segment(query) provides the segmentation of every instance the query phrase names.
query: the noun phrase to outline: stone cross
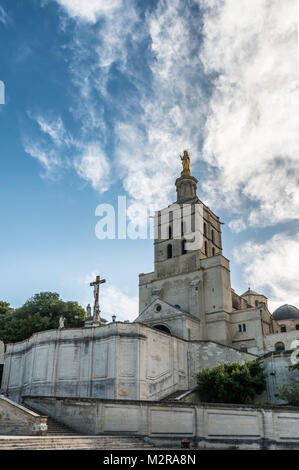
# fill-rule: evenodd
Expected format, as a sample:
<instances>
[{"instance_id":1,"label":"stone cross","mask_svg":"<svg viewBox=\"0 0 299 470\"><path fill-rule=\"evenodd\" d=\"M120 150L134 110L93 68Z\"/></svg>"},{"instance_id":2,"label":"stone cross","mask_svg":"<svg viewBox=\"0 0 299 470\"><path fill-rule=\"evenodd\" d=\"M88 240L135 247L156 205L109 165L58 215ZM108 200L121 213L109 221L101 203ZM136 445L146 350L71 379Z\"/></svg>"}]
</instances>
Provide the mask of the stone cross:
<instances>
[{"instance_id":1,"label":"stone cross","mask_svg":"<svg viewBox=\"0 0 299 470\"><path fill-rule=\"evenodd\" d=\"M99 316L100 312L99 307L99 292L100 284L104 283L107 281L104 279L100 279L100 276L96 276L96 281L90 283L90 286L94 287L94 305L93 312L94 320L95 322L99 321L100 317Z\"/></svg>"}]
</instances>

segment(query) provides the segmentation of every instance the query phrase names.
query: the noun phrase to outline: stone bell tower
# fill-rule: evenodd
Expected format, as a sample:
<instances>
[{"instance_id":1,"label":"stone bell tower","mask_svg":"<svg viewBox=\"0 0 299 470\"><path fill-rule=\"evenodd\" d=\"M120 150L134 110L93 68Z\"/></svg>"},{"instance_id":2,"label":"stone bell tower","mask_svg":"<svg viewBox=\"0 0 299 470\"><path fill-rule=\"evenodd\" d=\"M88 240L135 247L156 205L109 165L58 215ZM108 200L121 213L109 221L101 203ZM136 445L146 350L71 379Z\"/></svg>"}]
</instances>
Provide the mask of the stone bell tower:
<instances>
[{"instance_id":1,"label":"stone bell tower","mask_svg":"<svg viewBox=\"0 0 299 470\"><path fill-rule=\"evenodd\" d=\"M218 253L222 254L221 225L219 218L206 206L200 201L197 195L197 185L198 181L195 177L191 175L190 164L190 158L188 153L185 149L184 155L181 159L183 166L183 170L180 177L175 182L177 197L177 202L158 212L155 219L155 272L160 278L177 273L186 273L200 268L200 260L216 255ZM192 235L198 235L197 239L199 243L188 243L188 240L192 240ZM200 223L195 223L197 219Z\"/></svg>"},{"instance_id":2,"label":"stone bell tower","mask_svg":"<svg viewBox=\"0 0 299 470\"><path fill-rule=\"evenodd\" d=\"M191 175L189 153L185 150L182 159L183 170L179 178L175 181L177 200L169 206L157 212L155 217L154 272L146 274L139 274L139 317L135 320L146 323L158 328L189 340L213 339L228 345L230 341L228 335L228 312L231 312L231 297L229 267L229 262L222 256L221 223L218 217L205 205L200 201L197 195L197 179Z\"/></svg>"}]
</instances>

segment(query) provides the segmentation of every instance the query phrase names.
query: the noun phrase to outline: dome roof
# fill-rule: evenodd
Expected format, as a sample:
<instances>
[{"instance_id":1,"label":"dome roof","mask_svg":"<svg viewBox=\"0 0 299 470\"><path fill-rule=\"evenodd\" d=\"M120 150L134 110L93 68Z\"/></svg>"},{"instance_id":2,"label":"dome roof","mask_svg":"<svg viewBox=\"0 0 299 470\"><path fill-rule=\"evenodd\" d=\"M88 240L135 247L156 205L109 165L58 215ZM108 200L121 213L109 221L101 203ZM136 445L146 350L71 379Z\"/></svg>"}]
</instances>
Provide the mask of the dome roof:
<instances>
[{"instance_id":1,"label":"dome roof","mask_svg":"<svg viewBox=\"0 0 299 470\"><path fill-rule=\"evenodd\" d=\"M272 316L276 321L292 319L299 319L299 310L295 306L284 304L286 305L281 306L274 311L272 315Z\"/></svg>"},{"instance_id":2,"label":"dome roof","mask_svg":"<svg viewBox=\"0 0 299 470\"><path fill-rule=\"evenodd\" d=\"M254 292L251 288L247 288L249 289L240 296L242 297L250 295L257 296L261 296L266 297L262 294L260 294L255 291Z\"/></svg>"}]
</instances>

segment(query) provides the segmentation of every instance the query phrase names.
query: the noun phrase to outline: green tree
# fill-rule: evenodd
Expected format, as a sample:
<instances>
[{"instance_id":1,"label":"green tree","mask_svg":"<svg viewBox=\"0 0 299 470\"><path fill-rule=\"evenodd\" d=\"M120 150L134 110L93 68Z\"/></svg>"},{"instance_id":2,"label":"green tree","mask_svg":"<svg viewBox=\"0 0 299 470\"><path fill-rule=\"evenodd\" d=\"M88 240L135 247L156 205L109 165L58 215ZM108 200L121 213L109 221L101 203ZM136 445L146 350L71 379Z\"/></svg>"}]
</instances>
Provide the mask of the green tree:
<instances>
[{"instance_id":1,"label":"green tree","mask_svg":"<svg viewBox=\"0 0 299 470\"><path fill-rule=\"evenodd\" d=\"M0 315L3 315L7 313L11 310L10 304L9 303L4 301L0 301Z\"/></svg>"},{"instance_id":2,"label":"green tree","mask_svg":"<svg viewBox=\"0 0 299 470\"><path fill-rule=\"evenodd\" d=\"M249 361L244 364L236 363L230 363L222 364L211 369L203 369L197 376L198 390L202 401L218 403L231 403L242 404L254 399L256 395L261 394L266 388L266 377L260 364L256 361Z\"/></svg>"},{"instance_id":3,"label":"green tree","mask_svg":"<svg viewBox=\"0 0 299 470\"><path fill-rule=\"evenodd\" d=\"M83 320L85 316L85 310L76 302L71 301L67 302L63 301L57 293L47 292L43 292L34 295L21 307L0 316L0 338L4 343L17 342L28 338L34 333L45 330L58 328L60 315L65 318L65 327L69 328L81 326Z\"/></svg>"}]
</instances>

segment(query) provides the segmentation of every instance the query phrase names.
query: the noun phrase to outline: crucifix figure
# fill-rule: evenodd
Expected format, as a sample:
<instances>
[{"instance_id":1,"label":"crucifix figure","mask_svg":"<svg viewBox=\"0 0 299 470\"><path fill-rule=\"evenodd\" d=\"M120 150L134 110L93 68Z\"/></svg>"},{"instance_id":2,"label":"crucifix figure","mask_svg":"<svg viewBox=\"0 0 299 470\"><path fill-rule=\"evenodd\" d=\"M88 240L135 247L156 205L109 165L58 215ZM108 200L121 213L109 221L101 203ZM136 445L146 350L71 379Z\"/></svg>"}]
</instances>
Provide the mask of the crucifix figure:
<instances>
[{"instance_id":1,"label":"crucifix figure","mask_svg":"<svg viewBox=\"0 0 299 470\"><path fill-rule=\"evenodd\" d=\"M94 299L93 318L94 322L100 322L100 318L99 299L99 294L100 284L104 283L107 281L104 279L100 279L100 276L96 276L96 281L90 283L90 286L94 287Z\"/></svg>"}]
</instances>

